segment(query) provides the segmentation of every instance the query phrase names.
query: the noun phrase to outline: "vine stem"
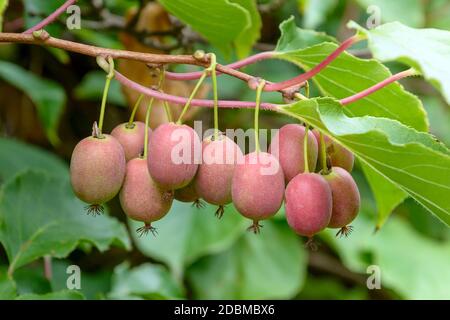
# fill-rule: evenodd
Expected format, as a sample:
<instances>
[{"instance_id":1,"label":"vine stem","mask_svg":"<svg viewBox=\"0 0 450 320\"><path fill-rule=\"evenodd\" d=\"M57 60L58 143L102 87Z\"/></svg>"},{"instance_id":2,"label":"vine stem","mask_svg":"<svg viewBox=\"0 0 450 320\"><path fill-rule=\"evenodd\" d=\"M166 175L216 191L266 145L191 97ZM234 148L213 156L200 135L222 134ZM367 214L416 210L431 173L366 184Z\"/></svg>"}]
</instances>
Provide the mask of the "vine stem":
<instances>
[{"instance_id":1,"label":"vine stem","mask_svg":"<svg viewBox=\"0 0 450 320\"><path fill-rule=\"evenodd\" d=\"M263 60L275 58L274 57L277 52L267 51L265 52L261 52L243 59L230 64L226 65L227 68L234 69L239 69L246 66ZM180 73L174 72L166 72L166 77L167 79L184 81L189 80L195 80L200 78L203 72L201 71L197 71L193 72ZM217 72L217 75L223 74L221 72Z\"/></svg>"},{"instance_id":2,"label":"vine stem","mask_svg":"<svg viewBox=\"0 0 450 320\"><path fill-rule=\"evenodd\" d=\"M309 127L306 123L305 128L304 145L303 144L304 150L304 171L305 173L309 173L310 172L309 168L308 153L308 141Z\"/></svg>"},{"instance_id":3,"label":"vine stem","mask_svg":"<svg viewBox=\"0 0 450 320\"><path fill-rule=\"evenodd\" d=\"M0 42L8 42L39 45L43 45L81 54L94 57L110 57L114 59L125 59L153 64L186 64L203 66L207 66L207 62L196 59L192 56L184 55L173 55L155 54L103 48L50 37L46 37L45 33L40 37L36 37L31 34L5 33L0 33ZM144 87L137 83L127 78L116 71L115 75L116 79L124 85L156 99L183 105L187 101L185 98L157 92L151 89ZM376 85L353 96L342 99L340 102L344 105L354 102L366 96L403 77L415 75L415 71L410 73L407 72L398 74L383 81ZM322 69L334 58L357 40L362 40L355 36L343 42L340 47L325 60L318 65ZM247 82L256 79L252 76L218 64L217 71L222 73L226 73ZM239 101L219 101L217 106L225 108L255 108L255 102ZM215 104L210 100L203 100L193 99L191 103L195 106L206 107L211 107ZM280 105L268 103L261 103L261 109L277 110ZM288 81L296 82L301 77L305 77L310 76L312 71L319 73L317 66L306 73ZM288 90L281 93L291 94L293 92Z\"/></svg>"},{"instance_id":4,"label":"vine stem","mask_svg":"<svg viewBox=\"0 0 450 320\"><path fill-rule=\"evenodd\" d=\"M298 76L288 80L277 83L269 84L266 88L267 91L277 91L294 86L300 83L304 83L306 81L310 79L317 74L327 66L339 56L343 52L348 48L354 44L366 38L360 35L356 35L347 39L341 43L337 49L333 52L325 59L313 68L310 70Z\"/></svg>"},{"instance_id":5,"label":"vine stem","mask_svg":"<svg viewBox=\"0 0 450 320\"><path fill-rule=\"evenodd\" d=\"M254 117L254 121L255 141L255 151L258 152L260 151L259 136L259 113L261 102L261 98L262 92L266 83L264 80L261 80L258 85L256 91L256 103Z\"/></svg>"},{"instance_id":6,"label":"vine stem","mask_svg":"<svg viewBox=\"0 0 450 320\"><path fill-rule=\"evenodd\" d=\"M126 77L117 71L115 71L115 77L121 84L144 94L148 96L153 97L158 100L166 101L174 104L181 105L185 105L187 101L187 98L172 95L157 91L137 83ZM218 100L218 107L225 108L255 108L256 103L252 101L244 101L222 100ZM191 99L191 105L199 107L214 107L214 101L205 99ZM281 105L270 103L266 103L262 102L260 106L261 109L268 110L277 111Z\"/></svg>"},{"instance_id":7,"label":"vine stem","mask_svg":"<svg viewBox=\"0 0 450 320\"><path fill-rule=\"evenodd\" d=\"M206 59L197 59L191 55L179 55L159 54L147 53L124 50L112 49L83 44L71 41L51 37L46 31L42 31L40 37L37 37L32 34L16 33L0 33L0 43L9 43L7 42L38 45L52 47L93 57L103 56L106 57L110 56L114 59L124 59L146 63L150 65L179 64L195 65L199 66L208 67L210 62ZM220 73L229 75L246 82L254 80L255 76L219 64L215 67ZM293 90L283 90L279 91L284 95L290 95Z\"/></svg>"},{"instance_id":8,"label":"vine stem","mask_svg":"<svg viewBox=\"0 0 450 320\"><path fill-rule=\"evenodd\" d=\"M68 0L51 14L40 22L34 26L27 30L22 33L27 34L31 34L35 31L42 29L49 24L50 24L57 19L60 15L64 13L68 7L74 4L78 0Z\"/></svg>"},{"instance_id":9,"label":"vine stem","mask_svg":"<svg viewBox=\"0 0 450 320\"><path fill-rule=\"evenodd\" d=\"M346 105L359 100L377 91L390 84L403 78L411 76L418 75L418 72L413 68L411 68L393 75L371 87L356 94L340 100L341 105Z\"/></svg>"}]
</instances>

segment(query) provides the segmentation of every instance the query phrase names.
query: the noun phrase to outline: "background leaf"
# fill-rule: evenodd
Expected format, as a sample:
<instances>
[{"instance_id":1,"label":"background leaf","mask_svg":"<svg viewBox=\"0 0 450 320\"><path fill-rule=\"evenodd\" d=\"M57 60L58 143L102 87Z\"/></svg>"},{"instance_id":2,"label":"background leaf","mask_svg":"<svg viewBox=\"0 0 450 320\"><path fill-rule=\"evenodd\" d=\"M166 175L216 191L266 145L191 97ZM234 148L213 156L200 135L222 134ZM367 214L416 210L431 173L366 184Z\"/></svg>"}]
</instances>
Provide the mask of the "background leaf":
<instances>
[{"instance_id":1,"label":"background leaf","mask_svg":"<svg viewBox=\"0 0 450 320\"><path fill-rule=\"evenodd\" d=\"M0 32L2 31L3 21L3 15L8 5L8 0L0 0Z\"/></svg>"},{"instance_id":2,"label":"background leaf","mask_svg":"<svg viewBox=\"0 0 450 320\"><path fill-rule=\"evenodd\" d=\"M217 0L213 1L205 0L193 0L189 1L177 0L160 0L160 2L169 12L188 25L203 36L216 47L225 52L229 53L232 45L239 38L240 50L246 51L242 42L244 39L239 37L244 35L250 26L252 19L252 15L240 5L236 3L245 0L238 0L233 2L226 0ZM248 51L252 44L250 42L246 45Z\"/></svg>"},{"instance_id":3,"label":"background leaf","mask_svg":"<svg viewBox=\"0 0 450 320\"><path fill-rule=\"evenodd\" d=\"M408 299L448 299L450 293L448 285L450 281L450 270L449 266L450 256L450 243L443 243L421 236L404 221L398 217L392 217L386 225L374 236L373 231L373 223L367 212L361 214L354 222L354 231L350 237L345 239L336 239L332 230L327 230L323 236L337 251L339 255L350 269L356 272L365 274L368 265L376 265L380 267L381 275L381 287L394 289L402 297Z\"/></svg>"},{"instance_id":4,"label":"background leaf","mask_svg":"<svg viewBox=\"0 0 450 320\"><path fill-rule=\"evenodd\" d=\"M201 259L188 269L188 278L193 287L195 295L201 299L287 299L292 297L301 289L306 271L306 254L300 246L298 237L292 232L284 221L264 221L262 232L258 235L247 232L228 250L219 254L205 257Z\"/></svg>"},{"instance_id":5,"label":"background leaf","mask_svg":"<svg viewBox=\"0 0 450 320\"><path fill-rule=\"evenodd\" d=\"M59 177L68 179L68 165L55 155L45 151L35 146L12 139L0 138L0 150L3 150L0 154L0 178L3 182L13 177L18 173L31 168L40 170Z\"/></svg>"},{"instance_id":6,"label":"background leaf","mask_svg":"<svg viewBox=\"0 0 450 320\"><path fill-rule=\"evenodd\" d=\"M163 266L146 263L140 265L130 270L128 263L123 263L115 268L112 283L112 289L108 296L112 299L175 299L183 297L183 290L180 286L172 277L172 276Z\"/></svg>"},{"instance_id":7,"label":"background leaf","mask_svg":"<svg viewBox=\"0 0 450 320\"><path fill-rule=\"evenodd\" d=\"M328 14L337 6L338 2L337 0L298 0L300 10L303 15L303 26L308 29L313 29L317 27L323 23L327 17Z\"/></svg>"},{"instance_id":8,"label":"background leaf","mask_svg":"<svg viewBox=\"0 0 450 320\"><path fill-rule=\"evenodd\" d=\"M0 300L11 300L15 298L17 293L16 292L16 285L14 281L7 275L7 269L0 266Z\"/></svg>"},{"instance_id":9,"label":"background leaf","mask_svg":"<svg viewBox=\"0 0 450 320\"><path fill-rule=\"evenodd\" d=\"M387 23L371 30L367 30L359 26L355 22L350 22L347 26L354 28L367 35L369 42L369 47L374 57L382 61L391 61L396 60L404 63L422 72L425 78L433 84L437 89L441 91L448 103L450 103L450 66L447 59L450 55L450 31L434 29L416 29L405 26L398 22Z\"/></svg>"},{"instance_id":10,"label":"background leaf","mask_svg":"<svg viewBox=\"0 0 450 320\"><path fill-rule=\"evenodd\" d=\"M260 32L262 25L261 18L257 6L256 0L231 0L232 3L238 4L243 8L249 12L250 20L246 28L239 35L235 41L236 52L238 58L243 58L247 56L250 52L253 45L259 40L260 36Z\"/></svg>"},{"instance_id":11,"label":"background leaf","mask_svg":"<svg viewBox=\"0 0 450 320\"><path fill-rule=\"evenodd\" d=\"M83 300L85 299L83 295L79 292L74 290L63 290L65 291L54 292L40 295L38 294L27 294L21 295L16 298L18 300Z\"/></svg>"},{"instance_id":12,"label":"background leaf","mask_svg":"<svg viewBox=\"0 0 450 320\"><path fill-rule=\"evenodd\" d=\"M99 71L93 71L85 75L81 81L74 90L74 93L77 98L81 100L85 100L96 101L100 102L102 97L105 83L105 72ZM127 104L119 83L113 79L110 86L110 90L108 94L108 102L116 105L125 107Z\"/></svg>"},{"instance_id":13,"label":"background leaf","mask_svg":"<svg viewBox=\"0 0 450 320\"><path fill-rule=\"evenodd\" d=\"M0 61L0 78L23 91L27 94L36 106L40 120L46 132L48 138L52 144L56 144L60 143L57 132L60 118L63 112L66 100L64 89L57 83L51 80L41 78L34 74L12 63L4 61Z\"/></svg>"},{"instance_id":14,"label":"background leaf","mask_svg":"<svg viewBox=\"0 0 450 320\"><path fill-rule=\"evenodd\" d=\"M132 229L131 233L139 250L148 256L166 263L178 279L182 276L184 268L193 262L201 256L218 252L225 250L230 247L248 226L248 223L231 205L226 207L225 213L222 219L218 220L214 215L216 207L207 204L204 209L197 209L191 206L191 204L174 201L173 205L169 214L159 221L154 224L158 231L158 236L149 238L138 237L134 229L141 226L142 223L131 221L131 225Z\"/></svg>"},{"instance_id":15,"label":"background leaf","mask_svg":"<svg viewBox=\"0 0 450 320\"><path fill-rule=\"evenodd\" d=\"M9 273L24 265L47 254L61 258L66 256L80 244L84 242L92 244L101 251L108 249L112 244L129 250L130 245L126 229L116 220L105 215L93 218L85 214L84 210L85 204L75 198L67 179L59 179L40 172L29 171L21 174L4 184L1 190L0 201L0 241L4 247L10 263Z\"/></svg>"},{"instance_id":16,"label":"background leaf","mask_svg":"<svg viewBox=\"0 0 450 320\"><path fill-rule=\"evenodd\" d=\"M415 27L420 27L424 25L425 19L423 4L422 0L394 0L396 1L388 0L357 0L357 1L365 11L369 6L374 5L379 8L380 17L383 22L399 21L405 24Z\"/></svg>"}]
</instances>

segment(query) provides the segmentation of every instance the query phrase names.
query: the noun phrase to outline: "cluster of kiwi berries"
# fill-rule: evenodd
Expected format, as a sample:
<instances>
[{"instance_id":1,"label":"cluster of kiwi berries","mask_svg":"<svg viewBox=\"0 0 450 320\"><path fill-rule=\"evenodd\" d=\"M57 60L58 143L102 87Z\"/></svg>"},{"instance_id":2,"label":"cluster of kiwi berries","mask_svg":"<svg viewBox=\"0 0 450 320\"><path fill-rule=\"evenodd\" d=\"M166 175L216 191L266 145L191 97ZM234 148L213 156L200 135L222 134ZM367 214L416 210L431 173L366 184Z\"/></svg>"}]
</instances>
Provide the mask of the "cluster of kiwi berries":
<instances>
[{"instance_id":1,"label":"cluster of kiwi berries","mask_svg":"<svg viewBox=\"0 0 450 320\"><path fill-rule=\"evenodd\" d=\"M260 221L271 217L279 211L284 200L287 222L295 232L311 239L314 235L327 227L340 229L336 235L347 235L352 230L349 224L358 214L360 203L358 187L349 173L352 169L354 160L352 153L315 130L311 131L299 124L289 124L282 127L273 139L268 152L260 152L258 126L258 119L261 96L265 81L256 81L255 134L256 151L244 156L238 144L218 131L218 109L215 54L208 54L212 64L207 68L194 89L177 122L170 122L159 125L152 133L148 125L153 98L149 102L145 123L134 121L134 112L140 103L139 99L128 123L118 125L109 135L101 132L109 83L114 73L114 63L112 58L98 59L99 65L108 72L100 115L100 125L94 124L92 135L79 142L73 151L70 168L71 180L74 192L80 199L89 204L87 208L88 214L100 214L103 210L102 204L119 194L121 206L128 217L145 224L136 231L142 235L157 232L152 223L164 217L170 209L174 199L200 206L202 200L217 206L216 215L221 219L226 205L232 202L240 214L254 222L248 229L256 233L260 233ZM214 133L201 141L199 135L189 126L182 124L181 120L198 88L207 75L212 75L214 98ZM163 79L163 71L160 75L159 89ZM316 173L317 162L322 169Z\"/></svg>"},{"instance_id":2,"label":"cluster of kiwi berries","mask_svg":"<svg viewBox=\"0 0 450 320\"><path fill-rule=\"evenodd\" d=\"M71 180L75 194L88 204L88 213L101 214L103 204L119 194L121 206L126 214L132 219L144 222L144 226L136 230L142 234L155 231L152 223L167 215L174 199L200 205L200 199L217 206L216 216L221 217L227 204L233 202L239 213L253 221L250 230L258 234L261 226L259 222L276 214L284 201L287 220L292 229L299 234L310 238L315 234L327 227L341 229L338 233L346 235L352 228L348 225L357 215L360 203L359 191L349 172L353 166L353 154L327 137L322 138L316 130L311 131L299 124L289 124L281 127L267 152L255 151L244 156L238 145L232 140L218 132L202 141L191 127L173 122L162 124L152 132L148 127L148 156L143 156L146 125L141 122L119 124L109 135L100 133L94 124L93 135L79 142L73 152L71 162ZM175 147L188 152L189 161L174 164L172 152ZM321 140L325 145L327 160L322 159L319 153ZM327 164L319 173L314 173L317 163ZM269 174L264 172L269 164L276 169ZM305 164L305 150L308 156Z\"/></svg>"}]
</instances>

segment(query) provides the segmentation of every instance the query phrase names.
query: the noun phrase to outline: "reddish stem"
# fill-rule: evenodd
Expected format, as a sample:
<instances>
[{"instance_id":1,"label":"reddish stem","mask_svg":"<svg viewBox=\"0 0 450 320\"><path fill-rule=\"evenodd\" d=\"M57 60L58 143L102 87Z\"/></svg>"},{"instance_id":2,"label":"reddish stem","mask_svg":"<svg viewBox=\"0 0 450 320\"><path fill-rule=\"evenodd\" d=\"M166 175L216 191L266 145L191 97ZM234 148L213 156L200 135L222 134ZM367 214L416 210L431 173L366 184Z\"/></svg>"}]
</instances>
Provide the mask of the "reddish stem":
<instances>
[{"instance_id":1,"label":"reddish stem","mask_svg":"<svg viewBox=\"0 0 450 320\"><path fill-rule=\"evenodd\" d=\"M416 73L414 69L409 69L404 71L403 71L396 74L392 75L386 79L378 83L367 89L356 94L340 100L341 105L346 105L359 100L377 91L394 82L403 78L415 75Z\"/></svg>"},{"instance_id":2,"label":"reddish stem","mask_svg":"<svg viewBox=\"0 0 450 320\"><path fill-rule=\"evenodd\" d=\"M123 75L117 71L115 71L115 78L122 84L132 89L151 97L153 97L158 100L166 101L174 104L183 105L187 102L187 98L176 96L171 95L148 88L137 83L131 80ZM255 102L246 101L242 101L218 100L218 106L224 108L254 108L256 104ZM198 99L193 99L191 103L192 106L207 107L214 107L214 100ZM269 103L261 103L261 109L270 110L274 111L278 109L278 105Z\"/></svg>"},{"instance_id":3,"label":"reddish stem","mask_svg":"<svg viewBox=\"0 0 450 320\"><path fill-rule=\"evenodd\" d=\"M229 69L239 69L248 65L253 64L262 60L270 59L274 57L275 53L276 52L268 51L266 52L261 52L230 64L226 65ZM166 72L165 75L167 79L178 80L192 80L199 79L204 71L197 71L195 72L178 73L176 72ZM217 75L223 74L221 72L217 72Z\"/></svg>"},{"instance_id":4,"label":"reddish stem","mask_svg":"<svg viewBox=\"0 0 450 320\"><path fill-rule=\"evenodd\" d=\"M265 88L265 91L278 91L283 89L292 87L308 80L317 74L327 66L334 60L344 51L351 46L359 41L363 40L362 36L356 35L349 38L342 42L341 45L324 60L312 69L298 76L288 80L277 83L268 84Z\"/></svg>"},{"instance_id":5,"label":"reddish stem","mask_svg":"<svg viewBox=\"0 0 450 320\"><path fill-rule=\"evenodd\" d=\"M31 34L35 31L42 29L49 24L56 20L66 9L77 1L78 0L68 0L60 7L47 17L43 20L31 28L23 32L23 33L27 34Z\"/></svg>"}]
</instances>

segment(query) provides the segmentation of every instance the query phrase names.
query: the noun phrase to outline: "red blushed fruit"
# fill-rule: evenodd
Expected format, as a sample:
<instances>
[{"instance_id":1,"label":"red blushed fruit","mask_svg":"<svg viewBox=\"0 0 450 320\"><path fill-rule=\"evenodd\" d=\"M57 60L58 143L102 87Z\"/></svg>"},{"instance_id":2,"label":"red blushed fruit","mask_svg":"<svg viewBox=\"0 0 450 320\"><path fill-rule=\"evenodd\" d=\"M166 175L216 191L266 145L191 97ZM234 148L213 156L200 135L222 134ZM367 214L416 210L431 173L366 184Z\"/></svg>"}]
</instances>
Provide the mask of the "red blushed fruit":
<instances>
[{"instance_id":1,"label":"red blushed fruit","mask_svg":"<svg viewBox=\"0 0 450 320\"><path fill-rule=\"evenodd\" d=\"M332 215L328 227L333 228L342 228L337 234L337 236L342 235L346 236L352 231L352 227L347 225L355 219L359 211L360 205L360 194L357 186L351 175L345 170L339 167L332 167L331 172L327 175L323 176L330 186L332 193L333 202Z\"/></svg>"},{"instance_id":2,"label":"red blushed fruit","mask_svg":"<svg viewBox=\"0 0 450 320\"><path fill-rule=\"evenodd\" d=\"M172 123L161 124L156 130L154 130L150 139L149 148L148 166L150 174L155 182L156 182L165 190L175 190L183 187L189 184L196 174L201 157L201 142L196 132L190 127L186 125L179 125Z\"/></svg>"},{"instance_id":3,"label":"red blushed fruit","mask_svg":"<svg viewBox=\"0 0 450 320\"><path fill-rule=\"evenodd\" d=\"M125 180L122 188L120 192L120 201L122 208L128 217L134 220L141 221L145 224L142 228L137 229L138 233L145 234L150 231L155 235L155 229L151 224L165 216L171 208L173 196L170 192L161 190L158 185L154 182L149 173L146 160L141 158L136 158L127 163Z\"/></svg>"},{"instance_id":4,"label":"red blushed fruit","mask_svg":"<svg viewBox=\"0 0 450 320\"><path fill-rule=\"evenodd\" d=\"M290 181L286 189L285 196L285 207L287 221L291 228L299 235L310 237L327 227L330 221L332 212L332 194L330 186L327 182L321 175L314 173L304 173L298 175Z\"/></svg>"},{"instance_id":5,"label":"red blushed fruit","mask_svg":"<svg viewBox=\"0 0 450 320\"><path fill-rule=\"evenodd\" d=\"M70 171L71 181L74 192L78 198L92 205L88 210L88 213L98 213L102 210L100 205L112 199L119 191L124 180L126 164L124 151L120 143L114 137L104 134L102 138L88 137L79 142L73 151L70 166Z\"/></svg>"},{"instance_id":6,"label":"red blushed fruit","mask_svg":"<svg viewBox=\"0 0 450 320\"><path fill-rule=\"evenodd\" d=\"M232 201L231 186L234 171L237 163L242 161L243 155L239 147L234 141L223 135L219 135L217 140L213 140L213 136L205 139L202 144L202 162L199 167L195 180L195 188L200 197L204 199L208 203L219 206L216 212L216 217L222 218L224 211L224 206Z\"/></svg>"},{"instance_id":7,"label":"red blushed fruit","mask_svg":"<svg viewBox=\"0 0 450 320\"><path fill-rule=\"evenodd\" d=\"M269 218L277 213L282 204L285 184L283 171L278 161L273 155L263 152L253 152L245 156L243 161L237 164L232 179L232 196L233 202L237 210L244 216L254 221L253 225L249 229L258 234L260 226L258 221Z\"/></svg>"},{"instance_id":8,"label":"red blushed fruit","mask_svg":"<svg viewBox=\"0 0 450 320\"><path fill-rule=\"evenodd\" d=\"M129 126L129 123L124 123L119 125L112 130L111 135L117 139L124 149L126 161L139 157L143 151L144 147L145 127L145 123L141 122L134 122L132 126ZM151 129L149 127L149 134L151 133Z\"/></svg>"},{"instance_id":9,"label":"red blushed fruit","mask_svg":"<svg viewBox=\"0 0 450 320\"><path fill-rule=\"evenodd\" d=\"M329 165L343 168L349 172L351 172L353 168L354 162L354 156L352 152L347 149L331 139L327 136L324 135L324 139L326 147L326 151L328 158ZM319 165L320 167L322 162L321 158L320 147L321 149L320 140L320 134L318 130L314 129L313 132L317 140L319 149L319 158L318 156Z\"/></svg>"},{"instance_id":10,"label":"red blushed fruit","mask_svg":"<svg viewBox=\"0 0 450 320\"><path fill-rule=\"evenodd\" d=\"M289 124L280 128L278 132L273 139L269 151L271 153L279 160L285 176L286 183L288 182L298 174L305 172L304 149L305 127L298 124ZM309 170L314 171L317 163L318 153L318 144L316 138L312 132L308 130L308 160Z\"/></svg>"}]
</instances>

